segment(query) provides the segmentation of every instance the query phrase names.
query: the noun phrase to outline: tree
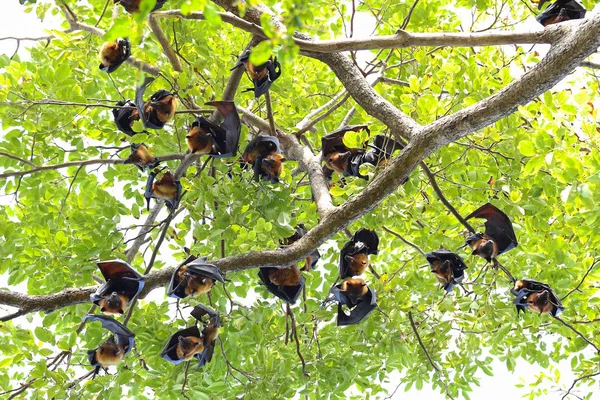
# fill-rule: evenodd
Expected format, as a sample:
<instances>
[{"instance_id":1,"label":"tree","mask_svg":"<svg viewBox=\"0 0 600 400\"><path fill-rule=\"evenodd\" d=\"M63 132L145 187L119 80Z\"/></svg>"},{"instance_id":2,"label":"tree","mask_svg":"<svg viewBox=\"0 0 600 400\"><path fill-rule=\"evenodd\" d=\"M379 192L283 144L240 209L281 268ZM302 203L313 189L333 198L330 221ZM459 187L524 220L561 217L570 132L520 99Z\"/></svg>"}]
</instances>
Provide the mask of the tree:
<instances>
[{"instance_id":1,"label":"tree","mask_svg":"<svg viewBox=\"0 0 600 400\"><path fill-rule=\"evenodd\" d=\"M0 328L0 385L8 397L120 397L267 398L384 397L392 371L401 376L400 389L430 385L448 398L467 398L483 374L491 375L490 363L504 363L511 372L520 359L544 368L540 377L524 377L531 398L559 389L566 399L574 392L591 399L591 385L600 375L597 336L600 319L597 297L597 199L600 165L597 149L599 86L595 62L583 61L600 47L600 14L596 8L586 18L529 32L512 30L512 25L532 14L527 2L458 1L450 5L473 11L472 26L462 26L458 10L441 0L395 4L377 0L332 6L330 1L247 3L224 0L170 0L162 10L148 14L152 1L135 17L106 0L26 4L41 17L61 13L64 27L30 48L31 61L1 56L0 116L5 133L0 143L1 182L7 205L0 210L2 246L0 272L8 275L8 287L0 292L0 304L17 308L3 316ZM520 246L500 259L516 278L531 277L549 283L567 306L561 320L529 312L517 317L509 290L512 284L502 271L462 252L468 265L465 294L457 289L446 297L424 265L423 252L443 247L453 250L464 243L463 216L489 200L504 210L514 222ZM146 214L143 193L146 175L123 163L130 148L114 125L110 111L118 99L131 97L143 74L157 76L157 84L176 91L184 108L164 131L137 135L131 140L146 143L180 177L185 193L179 209L169 216L161 200ZM223 315L223 326L213 362L199 370L167 363L158 356L169 335L189 324L188 310L166 300L162 291L176 266L186 257L184 248L206 257L227 273L228 283L213 288L212 303ZM212 160L185 153L185 134L195 114L208 112L197 104L215 99L235 99L244 121L243 137L276 129L287 160L281 185L253 181L236 159ZM153 296L132 306L126 320L136 335L136 349L112 373L89 380L86 352L107 337L104 330L80 321L88 311L97 261L122 257L148 276L142 298L152 291ZM337 258L341 247L360 226L378 231L382 243L367 279L377 293L379 309L357 326L336 328L333 307L320 307L337 275ZM386 132L408 144L385 168L367 169L370 180L334 178L331 190L323 175L319 151L322 135L346 124L368 123L372 133ZM319 247L324 256L317 271L308 273L305 298L289 310L258 286L257 267L291 265ZM267 96L253 101L241 70L229 71L244 48L252 45L257 62L276 52L284 71ZM129 36L134 56L109 77L98 70L95 52L103 40ZM377 28L369 39L354 38L356 12L369 13ZM311 230L292 246L278 250L278 239L288 237L299 222ZM558 363L567 360L578 379L561 380ZM207 302L206 296L184 300L180 306Z\"/></svg>"}]
</instances>

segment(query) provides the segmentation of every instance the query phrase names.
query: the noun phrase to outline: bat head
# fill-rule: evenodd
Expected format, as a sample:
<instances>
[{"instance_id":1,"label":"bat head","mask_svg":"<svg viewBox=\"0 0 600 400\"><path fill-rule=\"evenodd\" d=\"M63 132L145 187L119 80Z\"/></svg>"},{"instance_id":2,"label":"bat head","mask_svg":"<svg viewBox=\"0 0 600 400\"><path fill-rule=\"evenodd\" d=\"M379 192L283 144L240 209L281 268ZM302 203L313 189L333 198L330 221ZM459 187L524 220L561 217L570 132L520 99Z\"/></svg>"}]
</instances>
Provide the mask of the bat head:
<instances>
[{"instance_id":1,"label":"bat head","mask_svg":"<svg viewBox=\"0 0 600 400\"><path fill-rule=\"evenodd\" d=\"M114 310L118 314L123 314L125 305L120 296L116 292L112 292L105 300L104 305L101 309L102 312L106 312L108 310Z\"/></svg>"},{"instance_id":2,"label":"bat head","mask_svg":"<svg viewBox=\"0 0 600 400\"><path fill-rule=\"evenodd\" d=\"M114 48L116 59L108 61L100 62L99 69L104 72L110 73L114 71L122 65L131 55L131 47L130 42L128 38L118 38L114 44Z\"/></svg>"}]
</instances>

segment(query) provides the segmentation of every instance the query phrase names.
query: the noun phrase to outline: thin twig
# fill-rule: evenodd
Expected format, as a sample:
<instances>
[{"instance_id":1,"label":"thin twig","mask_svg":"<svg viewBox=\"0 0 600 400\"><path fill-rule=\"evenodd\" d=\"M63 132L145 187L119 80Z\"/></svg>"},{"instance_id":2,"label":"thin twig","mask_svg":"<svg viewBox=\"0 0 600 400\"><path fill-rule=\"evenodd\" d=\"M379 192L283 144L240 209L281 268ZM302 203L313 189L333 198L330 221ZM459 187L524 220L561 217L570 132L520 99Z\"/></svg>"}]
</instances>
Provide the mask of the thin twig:
<instances>
[{"instance_id":1,"label":"thin twig","mask_svg":"<svg viewBox=\"0 0 600 400\"><path fill-rule=\"evenodd\" d=\"M597 346L585 336L571 325L557 316L553 316L553 318L557 320L574 332L590 345L595 348L596 352L600 355L600 348Z\"/></svg>"},{"instance_id":2,"label":"thin twig","mask_svg":"<svg viewBox=\"0 0 600 400\"><path fill-rule=\"evenodd\" d=\"M449 391L449 388L442 378L442 373L438 366L434 363L422 341L422 340L417 330L411 311L409 310L408 315L411 327L417 338L418 342L420 346L424 352L430 364L434 369L437 373L439 382L444 386L446 393L447 397L453 399Z\"/></svg>"},{"instance_id":3,"label":"thin twig","mask_svg":"<svg viewBox=\"0 0 600 400\"><path fill-rule=\"evenodd\" d=\"M69 196L71 192L76 179L79 173L84 166L85 165L80 165L72 179L67 192L61 204L60 211L59 209L59 214L62 214L62 212L66 203L67 199Z\"/></svg>"},{"instance_id":4,"label":"thin twig","mask_svg":"<svg viewBox=\"0 0 600 400\"><path fill-rule=\"evenodd\" d=\"M595 260L592 264L588 269L583 277L577 286L566 294L565 296L561 298L561 302L563 301L570 295L574 292L579 290L580 287L583 283L591 271L594 267L600 260Z\"/></svg>"},{"instance_id":5,"label":"thin twig","mask_svg":"<svg viewBox=\"0 0 600 400\"><path fill-rule=\"evenodd\" d=\"M302 368L302 372L304 376L308 377L310 375L306 371L306 363L304 358L300 350L300 344L297 333L296 322L295 316L289 304L290 303L286 303L287 313L290 317L291 321L291 325L292 337L294 338L296 345L296 351L299 358L301 362Z\"/></svg>"},{"instance_id":6,"label":"thin twig","mask_svg":"<svg viewBox=\"0 0 600 400\"><path fill-rule=\"evenodd\" d=\"M185 387L187 383L189 369L191 361L187 361L184 373L184 379L182 385L181 392L182 396L188 400L190 400L190 398L186 395L185 391Z\"/></svg>"},{"instance_id":7,"label":"thin twig","mask_svg":"<svg viewBox=\"0 0 600 400\"><path fill-rule=\"evenodd\" d=\"M424 258L425 256L425 252L417 245L409 241L396 232L385 226L382 226L383 229L389 233L395 236L408 245L412 247L418 251Z\"/></svg>"},{"instance_id":8,"label":"thin twig","mask_svg":"<svg viewBox=\"0 0 600 400\"><path fill-rule=\"evenodd\" d=\"M571 390L573 390L577 383L582 380L592 378L592 377L600 375L600 372L590 374L581 376L581 377L575 379L570 387L565 394L561 399L561 400L565 400L571 393Z\"/></svg>"},{"instance_id":9,"label":"thin twig","mask_svg":"<svg viewBox=\"0 0 600 400\"><path fill-rule=\"evenodd\" d=\"M271 134L272 136L276 136L276 131L274 119L273 115L270 91L267 91L264 95L267 109L267 113Z\"/></svg>"}]
</instances>

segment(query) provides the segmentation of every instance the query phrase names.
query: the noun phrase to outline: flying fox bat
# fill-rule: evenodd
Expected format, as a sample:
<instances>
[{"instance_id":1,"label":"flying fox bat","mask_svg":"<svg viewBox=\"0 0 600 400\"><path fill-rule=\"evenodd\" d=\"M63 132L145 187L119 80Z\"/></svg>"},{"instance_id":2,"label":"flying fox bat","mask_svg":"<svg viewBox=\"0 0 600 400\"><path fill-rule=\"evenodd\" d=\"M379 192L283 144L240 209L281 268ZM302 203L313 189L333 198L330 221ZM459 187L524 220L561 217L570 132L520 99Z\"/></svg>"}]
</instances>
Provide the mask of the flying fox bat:
<instances>
[{"instance_id":1,"label":"flying fox bat","mask_svg":"<svg viewBox=\"0 0 600 400\"><path fill-rule=\"evenodd\" d=\"M281 67L275 56L275 58L271 57L267 62L257 66L253 64L249 61L251 50L245 50L240 56L238 62L231 70L234 70L244 65L248 78L253 82L254 87L252 89L248 89L245 91L254 91L255 98L258 98L267 92L272 84L281 74Z\"/></svg>"},{"instance_id":2,"label":"flying fox bat","mask_svg":"<svg viewBox=\"0 0 600 400\"><path fill-rule=\"evenodd\" d=\"M444 249L440 249L424 254L431 267L431 272L435 274L437 280L442 284L445 291L450 292L453 290L454 286L462 282L464 278L464 271L467 267L460 256L454 253Z\"/></svg>"},{"instance_id":3,"label":"flying fox bat","mask_svg":"<svg viewBox=\"0 0 600 400\"><path fill-rule=\"evenodd\" d=\"M207 263L205 257L197 258L194 256L190 256L178 266L172 275L167 294L169 297L182 299L190 295L197 295L209 292L216 281L224 283L224 278L219 268L211 264Z\"/></svg>"},{"instance_id":4,"label":"flying fox bat","mask_svg":"<svg viewBox=\"0 0 600 400\"><path fill-rule=\"evenodd\" d=\"M254 177L257 182L260 179L274 183L278 183L283 169L283 163L285 159L280 153L279 141L275 136L258 135L248 144L242 156L244 162L253 165Z\"/></svg>"},{"instance_id":5,"label":"flying fox bat","mask_svg":"<svg viewBox=\"0 0 600 400\"><path fill-rule=\"evenodd\" d=\"M363 274L369 265L368 255L373 254L377 254L379 241L378 235L373 231L362 228L352 236L351 240L345 244L340 252L339 271L339 278L344 279Z\"/></svg>"},{"instance_id":6,"label":"flying fox bat","mask_svg":"<svg viewBox=\"0 0 600 400\"><path fill-rule=\"evenodd\" d=\"M218 336L219 327L221 326L220 319L220 313L202 305L197 305L190 314L203 325L202 331L195 325L177 332L168 340L161 353L161 357L171 363L176 364L196 358L199 362L198 369L211 361L214 350L215 342ZM208 322L202 319L205 315L209 316Z\"/></svg>"},{"instance_id":7,"label":"flying fox bat","mask_svg":"<svg viewBox=\"0 0 600 400\"><path fill-rule=\"evenodd\" d=\"M268 291L277 297L292 305L296 302L305 284L305 279L296 265L285 268L265 267L259 269L259 277Z\"/></svg>"},{"instance_id":8,"label":"flying fox bat","mask_svg":"<svg viewBox=\"0 0 600 400\"><path fill-rule=\"evenodd\" d=\"M236 108L234 102L224 101L207 102L206 104L215 106L224 118L222 125L217 125L202 116L197 117L186 137L186 141L191 153L208 154L216 158L231 157L237 153L241 128L241 122Z\"/></svg>"},{"instance_id":9,"label":"flying fox bat","mask_svg":"<svg viewBox=\"0 0 600 400\"><path fill-rule=\"evenodd\" d=\"M332 295L338 303L337 325L341 326L357 324L366 318L377 306L375 293L366 283L363 279L346 278L343 282L334 286L331 290ZM344 312L343 306L346 306L350 311L350 315Z\"/></svg>"},{"instance_id":10,"label":"flying fox bat","mask_svg":"<svg viewBox=\"0 0 600 400\"><path fill-rule=\"evenodd\" d=\"M130 304L133 299L137 297L144 287L145 282L145 278L126 262L121 260L100 261L97 264L106 282L98 288L96 292L90 296L92 302L100 307L102 313L121 315L124 313L126 306Z\"/></svg>"},{"instance_id":11,"label":"flying fox bat","mask_svg":"<svg viewBox=\"0 0 600 400\"><path fill-rule=\"evenodd\" d=\"M127 160L122 163L127 164L132 164L136 166L142 172L146 169L151 169L155 168L160 164L160 160L152 155L148 149L144 144L131 144L131 153Z\"/></svg>"},{"instance_id":12,"label":"flying fox bat","mask_svg":"<svg viewBox=\"0 0 600 400\"><path fill-rule=\"evenodd\" d=\"M511 289L511 293L517 297L514 301L518 313L523 310L529 309L540 314L544 313L548 313L555 316L564 310L564 307L560 300L553 290L549 285L536 281L528 279L522 279L516 281L513 289Z\"/></svg>"},{"instance_id":13,"label":"flying fox bat","mask_svg":"<svg viewBox=\"0 0 600 400\"><path fill-rule=\"evenodd\" d=\"M115 106L122 107L133 107L131 108L116 108L112 109L113 117L118 129L127 135L132 136L138 132L133 131L132 126L134 122L140 119L138 110L133 102L129 100L124 101L118 101Z\"/></svg>"},{"instance_id":14,"label":"flying fox bat","mask_svg":"<svg viewBox=\"0 0 600 400\"><path fill-rule=\"evenodd\" d=\"M122 324L110 317L98 315L88 314L83 319L83 321L101 321L102 327L112 332L113 335L105 342L93 350L88 350L88 359L90 363L95 369L93 377L97 375L102 367L106 370L109 366L118 364L123 358L132 348L134 344L134 333Z\"/></svg>"},{"instance_id":15,"label":"flying fox bat","mask_svg":"<svg viewBox=\"0 0 600 400\"><path fill-rule=\"evenodd\" d=\"M466 238L466 245L470 246L474 254L479 256L491 263L491 259L512 249L518 245L517 240L510 220L506 214L490 203L487 203L473 212L465 218L467 220L471 218L482 218L486 219L485 226L485 233L475 233Z\"/></svg>"},{"instance_id":16,"label":"flying fox bat","mask_svg":"<svg viewBox=\"0 0 600 400\"><path fill-rule=\"evenodd\" d=\"M171 120L175 114L178 102L173 93L164 89L160 89L151 96L149 100L144 101L143 97L147 86L155 79L146 77L143 84L136 89L135 102L138 112L145 127L151 129L162 129L167 121Z\"/></svg>"},{"instance_id":17,"label":"flying fox bat","mask_svg":"<svg viewBox=\"0 0 600 400\"><path fill-rule=\"evenodd\" d=\"M536 16L536 21L545 26L575 19L580 19L584 18L587 10L578 0L558 0L546 8L543 12ZM538 10L548 1L546 0L541 0L538 4Z\"/></svg>"},{"instance_id":18,"label":"flying fox bat","mask_svg":"<svg viewBox=\"0 0 600 400\"><path fill-rule=\"evenodd\" d=\"M107 42L103 44L99 54L100 62L99 69L104 72L110 73L114 71L131 56L131 46L129 40L126 38L122 39L120 38L113 42Z\"/></svg>"},{"instance_id":19,"label":"flying fox bat","mask_svg":"<svg viewBox=\"0 0 600 400\"><path fill-rule=\"evenodd\" d=\"M145 196L147 203L147 209L149 210L151 198L164 199L168 209L172 212L177 208L181 195L182 188L180 182L176 181L172 173L168 169L159 180L155 181L155 177L160 171L155 170L150 173L148 177L144 196Z\"/></svg>"}]
</instances>

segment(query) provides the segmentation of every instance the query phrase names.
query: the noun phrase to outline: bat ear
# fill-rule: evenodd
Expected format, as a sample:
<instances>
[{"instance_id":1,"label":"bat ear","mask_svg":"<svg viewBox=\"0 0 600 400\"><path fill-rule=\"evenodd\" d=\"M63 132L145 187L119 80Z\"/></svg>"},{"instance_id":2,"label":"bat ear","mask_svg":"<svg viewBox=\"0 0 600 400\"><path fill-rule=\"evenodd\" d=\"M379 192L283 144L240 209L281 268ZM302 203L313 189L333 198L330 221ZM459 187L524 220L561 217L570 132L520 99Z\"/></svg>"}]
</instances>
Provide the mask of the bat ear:
<instances>
[{"instance_id":1,"label":"bat ear","mask_svg":"<svg viewBox=\"0 0 600 400\"><path fill-rule=\"evenodd\" d=\"M124 313L124 311L121 307L118 311L120 315L123 315Z\"/></svg>"},{"instance_id":2,"label":"bat ear","mask_svg":"<svg viewBox=\"0 0 600 400\"><path fill-rule=\"evenodd\" d=\"M104 307L103 306L100 310L101 312L105 312L106 308Z\"/></svg>"},{"instance_id":3,"label":"bat ear","mask_svg":"<svg viewBox=\"0 0 600 400\"><path fill-rule=\"evenodd\" d=\"M288 160L284 157L282 157L280 161L283 162L287 161Z\"/></svg>"}]
</instances>

